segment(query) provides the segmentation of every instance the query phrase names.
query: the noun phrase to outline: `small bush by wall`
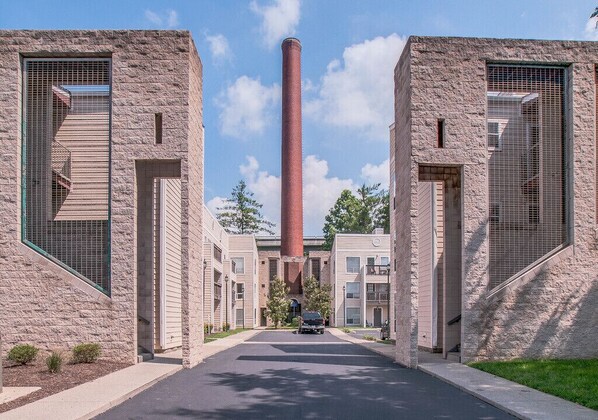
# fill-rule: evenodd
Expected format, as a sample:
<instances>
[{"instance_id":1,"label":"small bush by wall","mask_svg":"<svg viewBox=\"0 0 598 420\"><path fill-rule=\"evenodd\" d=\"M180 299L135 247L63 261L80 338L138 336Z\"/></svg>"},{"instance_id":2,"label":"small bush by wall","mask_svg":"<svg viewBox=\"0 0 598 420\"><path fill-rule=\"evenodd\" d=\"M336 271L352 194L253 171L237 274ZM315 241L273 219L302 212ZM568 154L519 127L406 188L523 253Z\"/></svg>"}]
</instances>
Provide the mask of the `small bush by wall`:
<instances>
[{"instance_id":1,"label":"small bush by wall","mask_svg":"<svg viewBox=\"0 0 598 420\"><path fill-rule=\"evenodd\" d=\"M74 347L72 351L73 353L73 363L92 363L96 362L99 357L101 353L101 346L96 343L83 343L85 344L80 344Z\"/></svg>"},{"instance_id":2,"label":"small bush by wall","mask_svg":"<svg viewBox=\"0 0 598 420\"><path fill-rule=\"evenodd\" d=\"M14 346L8 353L8 360L18 364L24 365L34 360L38 353L39 349L33 345L27 344Z\"/></svg>"}]
</instances>

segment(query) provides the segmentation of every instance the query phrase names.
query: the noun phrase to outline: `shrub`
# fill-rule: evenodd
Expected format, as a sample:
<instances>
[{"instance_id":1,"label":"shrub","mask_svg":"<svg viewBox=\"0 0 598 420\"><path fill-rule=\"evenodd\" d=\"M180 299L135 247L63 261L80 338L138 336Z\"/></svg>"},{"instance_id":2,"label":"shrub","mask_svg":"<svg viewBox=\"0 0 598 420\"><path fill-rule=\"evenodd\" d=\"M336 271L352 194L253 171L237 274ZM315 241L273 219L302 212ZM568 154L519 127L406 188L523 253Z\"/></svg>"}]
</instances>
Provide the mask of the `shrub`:
<instances>
[{"instance_id":1,"label":"shrub","mask_svg":"<svg viewBox=\"0 0 598 420\"><path fill-rule=\"evenodd\" d=\"M225 332L230 330L230 325L229 323L225 323L223 326L223 331L225 331Z\"/></svg>"},{"instance_id":2,"label":"shrub","mask_svg":"<svg viewBox=\"0 0 598 420\"><path fill-rule=\"evenodd\" d=\"M299 320L298 317L293 317L290 324L291 327L298 328L299 324Z\"/></svg>"},{"instance_id":3,"label":"shrub","mask_svg":"<svg viewBox=\"0 0 598 420\"><path fill-rule=\"evenodd\" d=\"M56 351L53 351L46 359L46 364L49 372L52 373L60 373L63 362L63 358L61 353Z\"/></svg>"},{"instance_id":4,"label":"shrub","mask_svg":"<svg viewBox=\"0 0 598 420\"><path fill-rule=\"evenodd\" d=\"M344 327L344 328L341 329L342 332L343 330L343 332L348 334L352 332L353 331L349 328Z\"/></svg>"},{"instance_id":5,"label":"shrub","mask_svg":"<svg viewBox=\"0 0 598 420\"><path fill-rule=\"evenodd\" d=\"M204 334L211 334L213 330L213 324L204 324Z\"/></svg>"},{"instance_id":6,"label":"shrub","mask_svg":"<svg viewBox=\"0 0 598 420\"><path fill-rule=\"evenodd\" d=\"M374 341L377 339L374 336L370 335L364 335L363 338L364 339L368 341Z\"/></svg>"},{"instance_id":7,"label":"shrub","mask_svg":"<svg viewBox=\"0 0 598 420\"><path fill-rule=\"evenodd\" d=\"M8 360L21 365L24 365L34 360L38 353L39 349L32 345L26 344L14 346L8 353Z\"/></svg>"},{"instance_id":8,"label":"shrub","mask_svg":"<svg viewBox=\"0 0 598 420\"><path fill-rule=\"evenodd\" d=\"M74 347L72 351L73 353L73 359L74 363L92 363L96 362L99 357L101 353L101 346L96 343L83 343L85 344L80 344Z\"/></svg>"}]
</instances>

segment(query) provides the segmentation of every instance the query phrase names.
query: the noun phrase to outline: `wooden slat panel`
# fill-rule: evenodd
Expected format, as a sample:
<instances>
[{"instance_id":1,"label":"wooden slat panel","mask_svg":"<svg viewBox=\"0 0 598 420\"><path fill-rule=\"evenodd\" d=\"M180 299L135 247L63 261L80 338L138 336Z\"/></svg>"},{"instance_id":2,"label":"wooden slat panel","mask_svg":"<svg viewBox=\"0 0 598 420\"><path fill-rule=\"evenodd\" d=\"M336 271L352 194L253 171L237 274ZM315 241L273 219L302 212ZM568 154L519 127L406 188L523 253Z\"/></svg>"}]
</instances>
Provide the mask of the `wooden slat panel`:
<instances>
[{"instance_id":1,"label":"wooden slat panel","mask_svg":"<svg viewBox=\"0 0 598 420\"><path fill-rule=\"evenodd\" d=\"M182 345L181 295L181 260L182 256L181 243L181 181L177 179L162 180L161 185L165 190L165 202L161 203L165 210L165 227L164 231L165 250L164 289L160 292L164 293L164 307L160 309L164 310L164 323L165 337L163 348L177 347Z\"/></svg>"},{"instance_id":2,"label":"wooden slat panel","mask_svg":"<svg viewBox=\"0 0 598 420\"><path fill-rule=\"evenodd\" d=\"M109 115L105 113L96 113L94 114L70 114L66 116L55 136L55 140L59 142L71 152L71 171L72 191L69 192L53 220L108 220L109 188Z\"/></svg>"}]
</instances>

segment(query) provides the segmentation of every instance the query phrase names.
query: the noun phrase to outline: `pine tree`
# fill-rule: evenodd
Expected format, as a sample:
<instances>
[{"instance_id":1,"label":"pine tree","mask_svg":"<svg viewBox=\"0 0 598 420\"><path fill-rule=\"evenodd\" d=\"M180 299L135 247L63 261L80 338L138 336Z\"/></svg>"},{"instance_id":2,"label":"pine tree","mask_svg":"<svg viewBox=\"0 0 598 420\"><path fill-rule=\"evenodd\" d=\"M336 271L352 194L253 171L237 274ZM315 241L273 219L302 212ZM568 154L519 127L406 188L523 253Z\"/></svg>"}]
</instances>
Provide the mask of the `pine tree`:
<instances>
[{"instance_id":1,"label":"pine tree","mask_svg":"<svg viewBox=\"0 0 598 420\"><path fill-rule=\"evenodd\" d=\"M264 206L253 198L253 193L248 190L245 181L241 180L233 189L231 194L231 198L227 199L223 207L217 208L218 212L216 216L219 222L228 233L243 234L253 234L262 232L270 234L275 234L271 229L275 224L265 219L260 210Z\"/></svg>"},{"instance_id":2,"label":"pine tree","mask_svg":"<svg viewBox=\"0 0 598 420\"><path fill-rule=\"evenodd\" d=\"M288 297L290 290L279 276L275 276L270 284L269 295L268 301L266 307L267 307L266 314L271 319L277 329L281 322L287 317L290 305L290 300Z\"/></svg>"}]
</instances>

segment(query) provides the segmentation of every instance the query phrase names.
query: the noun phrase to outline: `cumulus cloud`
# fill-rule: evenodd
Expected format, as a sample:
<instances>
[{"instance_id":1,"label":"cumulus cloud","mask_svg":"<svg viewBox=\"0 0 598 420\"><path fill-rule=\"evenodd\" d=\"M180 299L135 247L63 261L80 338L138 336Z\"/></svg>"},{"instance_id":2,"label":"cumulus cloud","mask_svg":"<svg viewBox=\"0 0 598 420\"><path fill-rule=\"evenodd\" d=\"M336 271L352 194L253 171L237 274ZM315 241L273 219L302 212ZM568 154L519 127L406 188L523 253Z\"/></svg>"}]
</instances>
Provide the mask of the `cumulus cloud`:
<instances>
[{"instance_id":1,"label":"cumulus cloud","mask_svg":"<svg viewBox=\"0 0 598 420\"><path fill-rule=\"evenodd\" d=\"M214 35L206 35L206 40L208 43L210 51L212 55L213 60L218 63L218 62L229 61L232 59L232 53L227 39L224 35L220 34Z\"/></svg>"},{"instance_id":2,"label":"cumulus cloud","mask_svg":"<svg viewBox=\"0 0 598 420\"><path fill-rule=\"evenodd\" d=\"M587 21L585 28L585 38L588 40L594 41L598 41L598 16L592 18Z\"/></svg>"},{"instance_id":3,"label":"cumulus cloud","mask_svg":"<svg viewBox=\"0 0 598 420\"><path fill-rule=\"evenodd\" d=\"M265 44L270 50L281 41L283 37L291 36L295 34L300 18L300 0L276 0L268 6L260 6L255 0L250 3L250 10L262 18L260 30Z\"/></svg>"},{"instance_id":4,"label":"cumulus cloud","mask_svg":"<svg viewBox=\"0 0 598 420\"><path fill-rule=\"evenodd\" d=\"M344 179L330 175L328 162L313 155L308 155L303 162L303 195L304 235L322 235L322 230L326 216L344 189L348 189L355 192L359 186L351 178ZM262 212L264 217L276 224L274 231L280 235L280 200L281 178L264 170L260 170L260 164L254 156L246 156L246 161L239 166L239 173L246 182L248 190L254 194L254 198L263 205ZM366 164L361 170L361 176L367 184L380 182L384 188L388 188L388 159L378 165ZM217 196L208 201L207 207L215 215L218 208L223 206L226 198Z\"/></svg>"},{"instance_id":5,"label":"cumulus cloud","mask_svg":"<svg viewBox=\"0 0 598 420\"><path fill-rule=\"evenodd\" d=\"M280 101L280 86L276 84L269 86L262 85L260 79L255 79L245 76L241 76L231 85L221 92L215 100L215 105L220 108L219 121L220 132L225 135L241 139L262 133L267 125L273 118L275 105Z\"/></svg>"},{"instance_id":6,"label":"cumulus cloud","mask_svg":"<svg viewBox=\"0 0 598 420\"><path fill-rule=\"evenodd\" d=\"M339 196L343 189L355 190L356 186L352 180L329 176L328 163L324 160L319 159L315 156L311 155L305 158L303 164L303 185L304 233L308 235L321 235L324 222L324 218ZM281 181L280 177L272 175L266 171L259 171L259 163L255 157L247 156L247 162L239 167L241 174L247 182L248 189L254 193L254 197L263 205L263 215L276 224L276 233L280 234L280 195Z\"/></svg>"},{"instance_id":7,"label":"cumulus cloud","mask_svg":"<svg viewBox=\"0 0 598 420\"><path fill-rule=\"evenodd\" d=\"M216 196L207 202L206 205L212 214L215 215L219 212L218 209L223 207L226 203L226 198L224 197Z\"/></svg>"},{"instance_id":8,"label":"cumulus cloud","mask_svg":"<svg viewBox=\"0 0 598 420\"><path fill-rule=\"evenodd\" d=\"M389 189L389 178L390 174L389 169L389 159L386 160L379 164L380 165L375 165L368 163L361 169L361 177L367 185L370 185L380 183L382 189Z\"/></svg>"},{"instance_id":9,"label":"cumulus cloud","mask_svg":"<svg viewBox=\"0 0 598 420\"><path fill-rule=\"evenodd\" d=\"M307 116L313 119L333 126L354 129L371 139L384 140L388 139L388 126L393 120L394 69L407 39L393 33L387 37L379 37L345 48L342 60L335 59L329 63L325 74L321 77L316 97L307 100L304 111Z\"/></svg>"},{"instance_id":10,"label":"cumulus cloud","mask_svg":"<svg viewBox=\"0 0 598 420\"><path fill-rule=\"evenodd\" d=\"M170 29L177 27L179 24L177 11L170 9L160 13L147 9L144 14L146 20L155 26L159 28L163 28Z\"/></svg>"},{"instance_id":11,"label":"cumulus cloud","mask_svg":"<svg viewBox=\"0 0 598 420\"><path fill-rule=\"evenodd\" d=\"M329 171L328 162L317 158L316 156L310 155L305 158L303 166L304 183L303 181L304 230L306 235L322 235L322 230L326 216L344 189L355 191L356 186L351 179L345 179L329 176Z\"/></svg>"}]
</instances>

